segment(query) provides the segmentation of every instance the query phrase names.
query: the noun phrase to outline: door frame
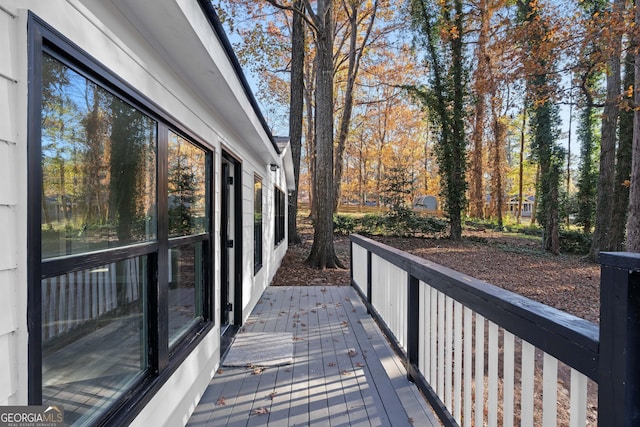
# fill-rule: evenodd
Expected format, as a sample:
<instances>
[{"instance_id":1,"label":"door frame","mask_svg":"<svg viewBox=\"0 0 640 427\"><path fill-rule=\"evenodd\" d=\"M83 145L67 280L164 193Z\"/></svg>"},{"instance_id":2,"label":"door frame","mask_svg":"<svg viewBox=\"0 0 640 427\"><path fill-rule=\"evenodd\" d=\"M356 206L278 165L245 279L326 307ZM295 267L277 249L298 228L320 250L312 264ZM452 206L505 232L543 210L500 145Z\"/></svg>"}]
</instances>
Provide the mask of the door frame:
<instances>
[{"instance_id":1,"label":"door frame","mask_svg":"<svg viewBox=\"0 0 640 427\"><path fill-rule=\"evenodd\" d=\"M224 334L225 329L234 334L242 323L242 260L243 256L242 233L242 221L243 217L242 206L242 169L240 160L223 149L221 163L221 184L220 203L221 215L219 248L221 253L220 278L220 290L221 330ZM226 243L229 239L226 224L232 214L234 218L233 231L233 248L228 248ZM229 301L233 304L233 322L223 321L226 312L225 306ZM232 168L233 186L229 186L228 182L225 182L224 170L225 164ZM230 273L228 250L234 250L233 277L229 277ZM229 207L225 199L228 190L232 190L228 197L233 198L233 213L229 212ZM227 286L233 287L233 302L229 300Z\"/></svg>"}]
</instances>

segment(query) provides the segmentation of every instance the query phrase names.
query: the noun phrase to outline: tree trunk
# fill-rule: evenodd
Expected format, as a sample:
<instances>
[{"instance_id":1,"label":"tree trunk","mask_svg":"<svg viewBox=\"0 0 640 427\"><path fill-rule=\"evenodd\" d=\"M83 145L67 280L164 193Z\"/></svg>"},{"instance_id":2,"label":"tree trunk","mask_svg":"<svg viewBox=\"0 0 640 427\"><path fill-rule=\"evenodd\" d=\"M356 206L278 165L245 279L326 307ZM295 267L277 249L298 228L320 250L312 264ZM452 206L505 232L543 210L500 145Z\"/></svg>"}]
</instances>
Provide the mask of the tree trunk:
<instances>
[{"instance_id":1,"label":"tree trunk","mask_svg":"<svg viewBox=\"0 0 640 427\"><path fill-rule=\"evenodd\" d=\"M375 20L378 2L376 0L372 7L372 13L366 33L359 47L357 46L358 36L358 25L360 21L358 13L359 2L351 3L351 10L349 14L349 20L351 28L350 41L348 57L347 84L344 97L345 97L343 111L340 121L336 151L334 164L335 168L334 179L334 212L337 212L337 208L340 201L341 189L341 184L343 173L343 160L347 137L348 137L352 111L353 107L353 93L361 59L369 38Z\"/></svg>"},{"instance_id":2,"label":"tree trunk","mask_svg":"<svg viewBox=\"0 0 640 427\"><path fill-rule=\"evenodd\" d=\"M602 120L601 143L600 159L595 221L595 227L589 256L592 261L596 262L600 251L609 250L609 236L611 224L614 179L615 155L617 123L619 112L619 100L621 88L620 66L621 36L615 36L611 46L612 55L607 62L608 73L607 78L607 89L606 100ZM621 11L624 7L624 0L614 0L614 11Z\"/></svg>"},{"instance_id":3,"label":"tree trunk","mask_svg":"<svg viewBox=\"0 0 640 427\"><path fill-rule=\"evenodd\" d=\"M315 86L315 77L316 69L315 65L310 65L306 62L306 68L305 79L307 84L305 86L305 103L307 111L307 119L306 134L308 171L309 183L308 193L309 195L309 201L310 217L314 217L315 183L315 147L316 143L315 138L315 117L314 110L313 93Z\"/></svg>"},{"instance_id":4,"label":"tree trunk","mask_svg":"<svg viewBox=\"0 0 640 427\"><path fill-rule=\"evenodd\" d=\"M523 196L524 164L525 133L526 121L526 99L525 101L523 111L522 125L520 139L519 167L518 195L518 201L517 220L517 224L521 223L523 200L524 194ZM534 223L534 217L532 212L531 222Z\"/></svg>"},{"instance_id":5,"label":"tree trunk","mask_svg":"<svg viewBox=\"0 0 640 427\"><path fill-rule=\"evenodd\" d=\"M628 219L629 193L629 185L631 174L632 150L634 131L634 113L633 108L620 111L619 126L619 141L616 156L616 169L614 183L614 190L611 223L611 228L609 236L609 248L613 251L624 251L625 231ZM634 48L631 48L627 51L625 63L625 75L623 87L635 86L635 72L634 74L635 63ZM624 101L630 103L629 107L633 106L633 99Z\"/></svg>"},{"instance_id":6,"label":"tree trunk","mask_svg":"<svg viewBox=\"0 0 640 427\"><path fill-rule=\"evenodd\" d=\"M303 4L302 0L296 0L293 7L300 12L293 13L292 22L292 43L291 66L290 101L290 108L289 131L291 151L293 159L294 175L294 182L295 188L290 195L288 217L288 244L295 244L300 242L300 238L297 232L297 215L299 180L302 143L302 127L304 103L304 70L305 48L305 32L304 23L301 13L303 13Z\"/></svg>"},{"instance_id":7,"label":"tree trunk","mask_svg":"<svg viewBox=\"0 0 640 427\"><path fill-rule=\"evenodd\" d=\"M504 178L505 156L504 149L506 142L507 127L503 117L499 117L498 109L494 105L493 112L493 131L494 135L493 146L491 151L492 163L491 175L493 211L492 215L497 221L499 227L503 227L503 208L505 203L504 196L504 191L505 185Z\"/></svg>"},{"instance_id":8,"label":"tree trunk","mask_svg":"<svg viewBox=\"0 0 640 427\"><path fill-rule=\"evenodd\" d=\"M466 164L466 141L464 121L464 87L463 80L464 68L463 36L464 30L463 21L464 13L462 0L454 0L455 14L455 26L459 35L452 42L452 68L453 94L452 135L453 166L450 192L449 211L451 226L450 236L452 240L460 240L462 236L462 212L465 207L466 180L465 176Z\"/></svg>"},{"instance_id":9,"label":"tree trunk","mask_svg":"<svg viewBox=\"0 0 640 427\"><path fill-rule=\"evenodd\" d=\"M485 111L485 98L484 94L477 93L477 97L475 113L475 121L473 137L473 149L471 153L471 181L469 199L470 197L470 217L482 219L484 216L484 209L485 199L483 187L483 147Z\"/></svg>"},{"instance_id":10,"label":"tree trunk","mask_svg":"<svg viewBox=\"0 0 640 427\"><path fill-rule=\"evenodd\" d=\"M629 193L629 204L627 224L627 250L631 252L640 252L640 111L636 108L634 112L634 127L632 153L632 158L631 175ZM635 83L634 100L636 106L640 105L640 74L640 52L635 57ZM640 25L640 8L636 7L635 16L635 22L636 26Z\"/></svg>"},{"instance_id":11,"label":"tree trunk","mask_svg":"<svg viewBox=\"0 0 640 427\"><path fill-rule=\"evenodd\" d=\"M315 94L316 108L316 151L314 219L314 239L311 251L306 261L310 265L321 269L343 267L335 254L333 238L333 86L334 74L333 51L333 7L332 0L319 0L317 4L318 12L314 19L317 30L316 34L317 54L317 69Z\"/></svg>"},{"instance_id":12,"label":"tree trunk","mask_svg":"<svg viewBox=\"0 0 640 427\"><path fill-rule=\"evenodd\" d=\"M485 195L483 183L483 147L486 105L487 82L489 67L489 58L486 51L487 39L489 28L489 21L487 4L487 0L481 0L478 4L480 19L480 31L478 37L478 43L476 51L476 57L478 65L475 75L475 93L476 97L475 114L475 120L473 136L473 149L471 153L471 182L469 194L470 204L470 217L483 218L484 216Z\"/></svg>"}]
</instances>

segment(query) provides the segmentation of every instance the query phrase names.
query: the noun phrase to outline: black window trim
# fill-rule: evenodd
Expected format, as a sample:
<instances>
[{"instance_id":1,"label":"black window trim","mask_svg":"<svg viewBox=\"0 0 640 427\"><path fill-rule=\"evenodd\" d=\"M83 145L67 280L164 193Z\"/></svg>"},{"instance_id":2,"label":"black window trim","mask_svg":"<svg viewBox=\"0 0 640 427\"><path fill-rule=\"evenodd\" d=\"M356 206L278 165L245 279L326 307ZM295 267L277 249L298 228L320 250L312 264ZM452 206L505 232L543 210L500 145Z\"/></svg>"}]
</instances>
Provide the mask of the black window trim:
<instances>
[{"instance_id":1,"label":"black window trim","mask_svg":"<svg viewBox=\"0 0 640 427\"><path fill-rule=\"evenodd\" d=\"M98 258L103 265L111 260L147 256L154 267L149 269L149 284L157 280L157 265L165 265L168 261L168 249L175 245L203 241L207 284L205 288L204 322L197 324L170 351L168 347L167 313L160 313L158 309L167 298L168 286L149 286L149 311L157 314L149 316L149 367L137 383L120 398L104 416L97 421L97 425L117 425L130 423L150 401L215 325L215 291L213 234L214 230L214 201L212 189L215 182L213 163L215 149L188 130L186 126L143 95L116 74L68 39L29 10L27 26L28 48L28 106L27 139L28 161L27 266L28 293L27 300L28 351L28 404L39 406L42 402L42 333L41 324L42 298L39 288L43 274L49 277L95 265ZM41 260L41 222L40 201L42 176L40 163L41 143L41 130L40 117L42 105L42 52L45 52L82 75L141 111L158 123L157 188L158 195L167 194L166 180L159 179L167 168L167 136L170 129L206 151L208 234L168 239L168 224L158 224L158 240L69 257L62 257ZM168 204L164 197L157 197L159 217L164 202L165 213ZM164 333L165 346L159 345ZM158 329L159 323L164 325L163 332ZM159 316L165 320L158 323ZM161 239L161 230L165 237Z\"/></svg>"},{"instance_id":2,"label":"black window trim","mask_svg":"<svg viewBox=\"0 0 640 427\"><path fill-rule=\"evenodd\" d=\"M287 195L278 185L274 185L274 247L278 247L286 238L286 213Z\"/></svg>"}]
</instances>

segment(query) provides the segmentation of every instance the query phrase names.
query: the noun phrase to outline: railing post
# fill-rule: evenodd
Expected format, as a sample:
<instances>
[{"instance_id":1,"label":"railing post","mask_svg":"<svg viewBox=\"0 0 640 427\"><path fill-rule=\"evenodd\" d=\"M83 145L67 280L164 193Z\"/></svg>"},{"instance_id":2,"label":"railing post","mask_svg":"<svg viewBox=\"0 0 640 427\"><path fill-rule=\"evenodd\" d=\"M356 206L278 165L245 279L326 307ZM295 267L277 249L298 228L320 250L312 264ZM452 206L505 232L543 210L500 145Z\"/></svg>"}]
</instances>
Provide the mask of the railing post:
<instances>
[{"instance_id":1,"label":"railing post","mask_svg":"<svg viewBox=\"0 0 640 427\"><path fill-rule=\"evenodd\" d=\"M418 366L419 346L419 312L420 308L419 287L419 280L408 273L408 279L407 284L408 288L407 297L407 367L407 375L409 380L413 382L413 377L411 373L413 370L413 366Z\"/></svg>"},{"instance_id":2,"label":"railing post","mask_svg":"<svg viewBox=\"0 0 640 427\"><path fill-rule=\"evenodd\" d=\"M598 422L599 426L628 427L640 425L640 253L600 253L601 268L599 364L598 407Z\"/></svg>"},{"instance_id":3,"label":"railing post","mask_svg":"<svg viewBox=\"0 0 640 427\"><path fill-rule=\"evenodd\" d=\"M372 252L367 249L367 278L366 282L367 292L367 299L368 305L367 310L367 314L371 314L370 307L372 307Z\"/></svg>"}]
</instances>

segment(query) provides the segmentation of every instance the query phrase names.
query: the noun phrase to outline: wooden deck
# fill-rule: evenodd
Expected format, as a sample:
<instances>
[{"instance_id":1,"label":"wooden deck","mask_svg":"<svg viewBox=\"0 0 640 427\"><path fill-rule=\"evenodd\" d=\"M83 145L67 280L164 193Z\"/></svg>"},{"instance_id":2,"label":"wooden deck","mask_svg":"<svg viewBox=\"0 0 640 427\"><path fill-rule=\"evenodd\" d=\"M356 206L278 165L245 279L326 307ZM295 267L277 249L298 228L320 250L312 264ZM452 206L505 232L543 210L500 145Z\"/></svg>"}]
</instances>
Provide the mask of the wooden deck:
<instances>
[{"instance_id":1,"label":"wooden deck","mask_svg":"<svg viewBox=\"0 0 640 427\"><path fill-rule=\"evenodd\" d=\"M188 423L191 427L214 426L440 426L429 405L413 384L408 381L401 361L392 350L352 287L312 286L308 287L269 287L240 332L290 332L294 334L294 364L261 369L223 367L215 375Z\"/></svg>"}]
</instances>

